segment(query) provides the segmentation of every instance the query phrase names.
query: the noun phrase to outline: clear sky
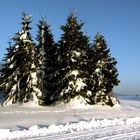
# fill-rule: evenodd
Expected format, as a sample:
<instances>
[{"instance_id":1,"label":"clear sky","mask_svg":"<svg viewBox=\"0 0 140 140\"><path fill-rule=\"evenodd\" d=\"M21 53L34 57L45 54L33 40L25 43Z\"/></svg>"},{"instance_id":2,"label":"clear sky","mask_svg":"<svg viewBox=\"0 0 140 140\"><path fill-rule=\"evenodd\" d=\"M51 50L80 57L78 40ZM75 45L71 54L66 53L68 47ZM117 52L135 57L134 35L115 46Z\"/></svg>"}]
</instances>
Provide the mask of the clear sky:
<instances>
[{"instance_id":1,"label":"clear sky","mask_svg":"<svg viewBox=\"0 0 140 140\"><path fill-rule=\"evenodd\" d=\"M37 28L36 25L41 16L45 16L47 21L51 26L51 29L54 35L54 39L57 41L61 34L60 26L65 23L69 12L74 11L76 12L79 20L83 20L85 23L83 30L90 38L91 42L96 34L96 32L100 32L104 35L112 54L118 61L117 67L119 72L119 78L121 81L120 85L114 91L123 94L140 94L140 33L140 0L0 0L0 61L6 52L6 49L8 46L9 37L14 35L21 27L20 22L22 17L21 13L24 12L28 13L32 15L32 22L31 26L33 27L32 32L33 37L35 37Z\"/></svg>"}]
</instances>

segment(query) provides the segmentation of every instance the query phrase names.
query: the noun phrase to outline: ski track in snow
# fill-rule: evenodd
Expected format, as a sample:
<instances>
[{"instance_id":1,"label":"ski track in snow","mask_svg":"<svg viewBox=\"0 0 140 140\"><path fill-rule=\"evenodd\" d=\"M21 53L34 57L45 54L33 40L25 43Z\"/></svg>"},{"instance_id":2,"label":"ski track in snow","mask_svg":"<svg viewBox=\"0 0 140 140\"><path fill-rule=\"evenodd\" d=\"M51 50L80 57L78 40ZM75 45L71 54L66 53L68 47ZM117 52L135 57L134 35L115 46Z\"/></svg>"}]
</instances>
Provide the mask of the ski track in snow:
<instances>
[{"instance_id":1,"label":"ski track in snow","mask_svg":"<svg viewBox=\"0 0 140 140\"><path fill-rule=\"evenodd\" d=\"M108 126L110 127L97 128L91 131L85 131L70 133L63 134L59 135L49 136L44 136L36 138L31 138L26 140L47 140L45 139L50 140L78 140L76 139L81 140L95 140L93 139L100 140L126 140L130 139L132 140L136 139L140 139L140 127L133 129L133 132L132 130L128 130L124 128L121 126L115 126L115 128L112 127L112 126ZM139 130L137 130L138 128Z\"/></svg>"}]
</instances>

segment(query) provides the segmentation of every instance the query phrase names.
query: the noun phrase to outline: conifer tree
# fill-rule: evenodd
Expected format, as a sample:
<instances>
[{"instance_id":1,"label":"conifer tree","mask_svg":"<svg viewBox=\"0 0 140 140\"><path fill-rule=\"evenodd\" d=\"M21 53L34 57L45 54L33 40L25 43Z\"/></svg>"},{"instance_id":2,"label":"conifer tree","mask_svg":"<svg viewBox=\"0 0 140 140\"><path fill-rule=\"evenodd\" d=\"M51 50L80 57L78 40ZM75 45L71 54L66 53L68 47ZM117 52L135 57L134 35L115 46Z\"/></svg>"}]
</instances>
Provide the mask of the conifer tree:
<instances>
[{"instance_id":1,"label":"conifer tree","mask_svg":"<svg viewBox=\"0 0 140 140\"><path fill-rule=\"evenodd\" d=\"M91 85L89 86L93 88L91 89L92 93L92 97L90 98L91 102L91 104L98 104L96 103L103 104L107 104L111 106L119 102L117 100L113 95L113 87L118 85L119 83L118 76L118 72L116 66L117 62L114 57L111 57L110 51L111 50L107 48L107 44L103 36L99 33L97 33L95 37L94 43L92 48L91 49L91 53L93 56L93 58L89 57L91 58L90 64L91 63L93 64L89 66L93 66L89 68L91 69L90 74L93 81L92 86Z\"/></svg>"},{"instance_id":2,"label":"conifer tree","mask_svg":"<svg viewBox=\"0 0 140 140\"><path fill-rule=\"evenodd\" d=\"M65 25L64 25L60 28L64 31L63 32L60 42L59 40L59 58L58 56L59 64L59 69L58 74L59 72L58 79L59 79L57 85L58 89L56 93L58 100L61 100L65 102L68 102L73 98L77 96L81 96L84 98L86 97L87 91L86 79L87 73L86 64L87 66L87 57L86 50L89 41L87 36L85 36L81 29L84 23L77 21L77 17L72 13L73 14L70 14Z\"/></svg>"},{"instance_id":3,"label":"conifer tree","mask_svg":"<svg viewBox=\"0 0 140 140\"><path fill-rule=\"evenodd\" d=\"M33 102L37 104L41 104L42 103L41 98L42 94L39 88L39 85L37 77L37 71L36 67L37 59L37 53L35 48L35 44L33 42L31 35L29 31L31 29L29 25L31 23L30 18L30 16L24 13L23 12L22 25L23 25L21 31L18 32L13 39L14 40L14 44L11 49L9 47L5 65L5 66L2 73L2 80L1 84L6 94L6 97L4 102L3 105L7 105L16 103Z\"/></svg>"},{"instance_id":4,"label":"conifer tree","mask_svg":"<svg viewBox=\"0 0 140 140\"><path fill-rule=\"evenodd\" d=\"M7 48L7 54L6 54L4 59L3 61L4 63L2 67L1 72L0 87L1 91L5 92L5 96L9 94L7 93L13 94L13 96L16 91L15 89L14 91L14 87L18 86L17 85L17 77L18 73L17 75L18 72L16 71L17 67L15 64L15 61L14 56L17 52L17 48L14 49L11 44L11 41L9 44L9 48Z\"/></svg>"},{"instance_id":5,"label":"conifer tree","mask_svg":"<svg viewBox=\"0 0 140 140\"><path fill-rule=\"evenodd\" d=\"M38 40L38 47L40 54L40 79L42 87L42 91L44 96L45 103L48 104L49 104L54 101L54 92L56 88L55 85L56 80L55 79L55 73L57 69L57 48L53 38L53 36L51 32L50 27L47 23L43 17L39 22L38 27L37 42Z\"/></svg>"}]
</instances>

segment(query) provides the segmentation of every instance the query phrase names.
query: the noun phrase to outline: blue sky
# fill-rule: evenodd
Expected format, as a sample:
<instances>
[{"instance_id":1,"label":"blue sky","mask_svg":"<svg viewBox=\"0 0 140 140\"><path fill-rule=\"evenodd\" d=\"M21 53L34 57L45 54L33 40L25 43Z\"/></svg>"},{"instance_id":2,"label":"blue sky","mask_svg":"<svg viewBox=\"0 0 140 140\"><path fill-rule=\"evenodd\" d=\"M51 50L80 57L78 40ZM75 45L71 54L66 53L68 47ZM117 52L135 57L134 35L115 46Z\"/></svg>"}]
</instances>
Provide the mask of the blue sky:
<instances>
[{"instance_id":1,"label":"blue sky","mask_svg":"<svg viewBox=\"0 0 140 140\"><path fill-rule=\"evenodd\" d=\"M140 94L140 33L140 0L22 0L24 1L18 0L0 0L0 19L1 17L0 24L0 61L3 58L5 53L8 46L9 37L14 35L21 27L20 23L21 21L21 13L24 12L28 13L32 15L32 23L31 25L33 28L31 32L34 38L36 33L37 28L36 25L41 16L45 16L47 21L51 25L51 29L54 35L55 40L57 41L61 34L60 26L65 23L69 12L74 11L76 12L79 20L83 20L85 23L83 30L90 38L91 42L96 34L96 32L100 32L104 35L112 54L118 61L117 67L119 72L119 78L121 81L120 85L114 89L116 93L117 92L123 94Z\"/></svg>"}]
</instances>

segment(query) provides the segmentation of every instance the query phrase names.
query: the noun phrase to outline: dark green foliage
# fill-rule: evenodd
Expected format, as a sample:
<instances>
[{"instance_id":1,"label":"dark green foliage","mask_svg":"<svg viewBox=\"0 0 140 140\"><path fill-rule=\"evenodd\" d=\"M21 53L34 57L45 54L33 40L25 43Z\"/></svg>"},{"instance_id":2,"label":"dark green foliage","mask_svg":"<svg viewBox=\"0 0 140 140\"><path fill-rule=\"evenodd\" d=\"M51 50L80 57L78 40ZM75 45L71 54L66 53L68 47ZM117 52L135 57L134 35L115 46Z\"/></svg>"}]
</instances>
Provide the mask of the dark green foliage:
<instances>
[{"instance_id":1,"label":"dark green foliage","mask_svg":"<svg viewBox=\"0 0 140 140\"><path fill-rule=\"evenodd\" d=\"M112 100L113 99L113 95L112 93L113 87L118 85L119 84L119 80L117 79L118 75L118 72L116 68L117 60L116 62L115 58L111 57L110 51L107 47L107 46L106 42L104 38L101 34L97 33L95 37L94 43L92 49L91 47L90 61L89 63L90 67L92 62L92 66L90 72L91 77L94 82L89 86L92 87L92 96L90 99L92 104L100 103L107 104L111 105L114 104ZM93 55L93 59L91 56L91 55Z\"/></svg>"},{"instance_id":2,"label":"dark green foliage","mask_svg":"<svg viewBox=\"0 0 140 140\"><path fill-rule=\"evenodd\" d=\"M47 23L43 18L39 21L37 37L38 45L33 42L32 37L30 33L30 16L23 13L22 23L22 27L21 31L17 32L13 40L13 44L9 43L6 56L4 60L5 62L1 71L0 82L0 90L5 91L5 100L3 104L7 105L15 103L33 102L37 104L50 104L55 103L61 101L65 103L78 96L82 96L88 104L99 104L112 106L120 102L113 96L113 88L119 84L118 76L118 72L116 66L117 62L114 57L111 57L110 51L107 47L107 45L103 35L97 33L94 40L94 44L89 44L89 39L81 30L83 26L83 23L78 21L76 16L73 13L68 16L67 21L65 25L61 26L63 33L58 43L55 43L53 36L51 32L50 27Z\"/></svg>"},{"instance_id":3,"label":"dark green foliage","mask_svg":"<svg viewBox=\"0 0 140 140\"><path fill-rule=\"evenodd\" d=\"M20 103L26 102L33 101L39 104L42 102L39 99L41 95L40 96L41 93L39 89L38 80L36 75L36 71L37 53L35 48L35 44L33 42L31 38L30 32L28 30L30 29L29 25L31 21L30 20L30 16L27 15L23 13L22 23L23 25L22 30L17 33L13 39L14 40L14 44L11 48L11 45L8 49L7 57L5 59L5 63L4 67L2 71L2 80L1 85L4 90L6 94L6 98L3 104L6 105L7 105L19 102Z\"/></svg>"},{"instance_id":4,"label":"dark green foliage","mask_svg":"<svg viewBox=\"0 0 140 140\"><path fill-rule=\"evenodd\" d=\"M85 36L81 30L83 23L77 21L77 17L73 14L70 14L70 15L67 20L67 23L61 27L64 33L63 33L61 38L59 42L59 69L58 71L59 75L59 80L57 85L58 89L56 95L58 96L58 100L62 100L65 102L69 102L71 98L74 98L75 96L82 95L84 98L86 94L86 83L85 85L87 70L86 71L87 58L86 49L88 45L88 37ZM79 87L81 83L82 84L81 87Z\"/></svg>"},{"instance_id":5,"label":"dark green foliage","mask_svg":"<svg viewBox=\"0 0 140 140\"><path fill-rule=\"evenodd\" d=\"M38 30L37 41L39 42L38 47L40 54L41 58L40 56L40 79L42 87L42 91L45 99L44 99L46 104L49 104L53 102L55 97L54 93L56 89L55 82L56 82L56 78L55 73L57 70L57 47L53 39L53 36L51 32L50 27L44 19L42 18L39 22L38 26Z\"/></svg>"}]
</instances>

